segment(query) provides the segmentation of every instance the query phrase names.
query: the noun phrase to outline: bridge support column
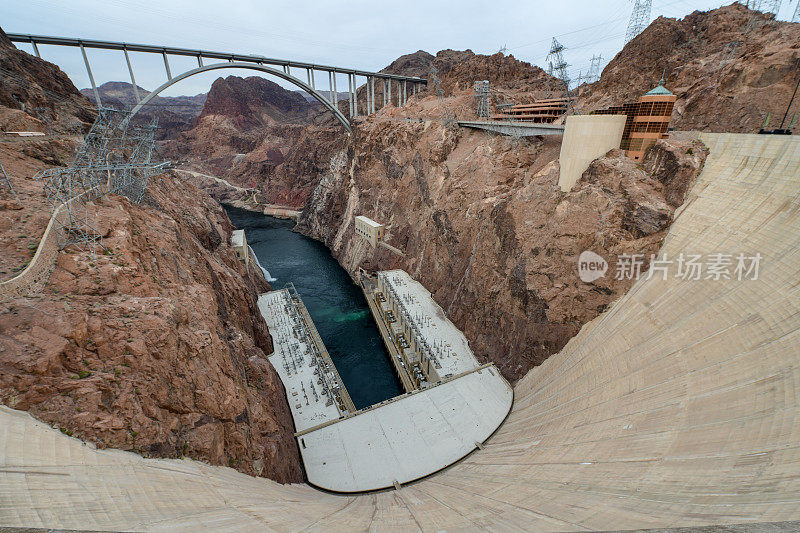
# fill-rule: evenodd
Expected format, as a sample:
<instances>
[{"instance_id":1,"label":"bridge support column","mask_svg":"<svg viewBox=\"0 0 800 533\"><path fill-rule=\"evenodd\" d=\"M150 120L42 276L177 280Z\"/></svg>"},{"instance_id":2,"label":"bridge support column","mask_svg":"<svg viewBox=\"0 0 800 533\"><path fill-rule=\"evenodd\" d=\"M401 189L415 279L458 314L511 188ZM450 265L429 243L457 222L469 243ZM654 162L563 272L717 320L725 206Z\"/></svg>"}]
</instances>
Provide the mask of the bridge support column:
<instances>
[{"instance_id":1,"label":"bridge support column","mask_svg":"<svg viewBox=\"0 0 800 533\"><path fill-rule=\"evenodd\" d=\"M407 85L406 80L403 80L403 105L404 107L407 101L407 92L406 87Z\"/></svg>"},{"instance_id":2,"label":"bridge support column","mask_svg":"<svg viewBox=\"0 0 800 533\"><path fill-rule=\"evenodd\" d=\"M34 53L37 58L41 58L41 56L37 45L35 41L32 40L31 42L33 49Z\"/></svg>"},{"instance_id":3,"label":"bridge support column","mask_svg":"<svg viewBox=\"0 0 800 533\"><path fill-rule=\"evenodd\" d=\"M383 82L382 101L382 107L385 107L387 102L386 98L387 96L387 92L386 85L387 87L386 78L381 81Z\"/></svg>"},{"instance_id":4,"label":"bridge support column","mask_svg":"<svg viewBox=\"0 0 800 533\"><path fill-rule=\"evenodd\" d=\"M334 102L333 89L333 75L332 71L328 71L329 83L329 102L333 103Z\"/></svg>"},{"instance_id":5,"label":"bridge support column","mask_svg":"<svg viewBox=\"0 0 800 533\"><path fill-rule=\"evenodd\" d=\"M373 77L373 83L372 87L373 95L373 112L377 112L379 108L376 102L375 89L375 80Z\"/></svg>"},{"instance_id":6,"label":"bridge support column","mask_svg":"<svg viewBox=\"0 0 800 533\"><path fill-rule=\"evenodd\" d=\"M202 57L203 56L199 55L197 56L198 66L200 68L202 68L204 66L203 63Z\"/></svg>"},{"instance_id":7,"label":"bridge support column","mask_svg":"<svg viewBox=\"0 0 800 533\"><path fill-rule=\"evenodd\" d=\"M80 47L90 81L93 91L98 108L102 106L101 101L95 82L90 66L86 52L84 47L81 42Z\"/></svg>"},{"instance_id":8,"label":"bridge support column","mask_svg":"<svg viewBox=\"0 0 800 533\"><path fill-rule=\"evenodd\" d=\"M370 110L371 114L374 114L376 110L375 100L374 81L374 76L369 78L369 87L368 87L370 94Z\"/></svg>"},{"instance_id":9,"label":"bridge support column","mask_svg":"<svg viewBox=\"0 0 800 533\"><path fill-rule=\"evenodd\" d=\"M353 114L352 111L352 87L351 80L349 72L347 75L348 83L348 99L349 115L351 118Z\"/></svg>"},{"instance_id":10,"label":"bridge support column","mask_svg":"<svg viewBox=\"0 0 800 533\"><path fill-rule=\"evenodd\" d=\"M139 103L141 99L140 98L132 67L127 49L123 49L127 65L129 72L135 98L137 103Z\"/></svg>"},{"instance_id":11,"label":"bridge support column","mask_svg":"<svg viewBox=\"0 0 800 533\"><path fill-rule=\"evenodd\" d=\"M167 55L165 50L162 54L164 62L166 72L168 80L170 81L173 79L171 73Z\"/></svg>"},{"instance_id":12,"label":"bridge support column","mask_svg":"<svg viewBox=\"0 0 800 533\"><path fill-rule=\"evenodd\" d=\"M332 72L333 88L333 99L334 105L338 110L338 96L336 80L336 71Z\"/></svg>"},{"instance_id":13,"label":"bridge support column","mask_svg":"<svg viewBox=\"0 0 800 533\"><path fill-rule=\"evenodd\" d=\"M351 110L351 116L358 116L358 109L356 93L356 77L354 73L350 75L350 81L351 83L350 88Z\"/></svg>"},{"instance_id":14,"label":"bridge support column","mask_svg":"<svg viewBox=\"0 0 800 533\"><path fill-rule=\"evenodd\" d=\"M386 90L388 91L387 95L388 103L392 105L392 82L391 78L386 81L388 89Z\"/></svg>"}]
</instances>

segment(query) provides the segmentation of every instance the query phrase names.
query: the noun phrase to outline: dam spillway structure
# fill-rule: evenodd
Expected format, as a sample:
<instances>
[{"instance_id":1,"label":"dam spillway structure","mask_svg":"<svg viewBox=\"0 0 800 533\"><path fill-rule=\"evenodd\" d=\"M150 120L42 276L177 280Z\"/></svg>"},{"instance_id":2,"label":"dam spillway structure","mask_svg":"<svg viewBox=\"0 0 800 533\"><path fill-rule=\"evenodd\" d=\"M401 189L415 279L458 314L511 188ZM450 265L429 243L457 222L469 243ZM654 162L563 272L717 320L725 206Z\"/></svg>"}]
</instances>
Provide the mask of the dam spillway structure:
<instances>
[{"instance_id":1,"label":"dam spillway structure","mask_svg":"<svg viewBox=\"0 0 800 533\"><path fill-rule=\"evenodd\" d=\"M800 294L797 283L800 276L800 138L792 136L701 133L710 156L664 241L662 251L673 258L681 253L704 254L726 250L764 256L758 279L720 281L644 278L541 366L533 369L514 386L514 406L504 423L480 449L446 470L396 490L364 495L328 494L303 485L286 485L190 460L147 459L133 453L97 449L33 419L28 413L0 407L1 526L105 530L201 529L350 531L357 530L472 530L583 531L773 523L800 520Z\"/></svg>"}]
</instances>

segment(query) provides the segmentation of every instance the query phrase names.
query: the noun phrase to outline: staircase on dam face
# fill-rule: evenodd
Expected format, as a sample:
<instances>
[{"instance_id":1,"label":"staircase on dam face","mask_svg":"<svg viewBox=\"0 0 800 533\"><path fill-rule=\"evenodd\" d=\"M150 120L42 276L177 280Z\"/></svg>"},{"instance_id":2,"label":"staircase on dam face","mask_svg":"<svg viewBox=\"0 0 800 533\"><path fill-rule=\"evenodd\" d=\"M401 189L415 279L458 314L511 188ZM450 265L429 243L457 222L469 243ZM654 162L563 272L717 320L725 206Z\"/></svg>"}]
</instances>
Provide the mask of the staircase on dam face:
<instances>
[{"instance_id":1,"label":"staircase on dam face","mask_svg":"<svg viewBox=\"0 0 800 533\"><path fill-rule=\"evenodd\" d=\"M208 528L210 523L230 529L337 530L468 530L587 531L789 521L800 519L800 286L800 138L725 134L701 134L712 153L664 241L662 254L733 252L759 253L764 257L758 279L740 280L643 279L603 314L585 326L563 349L516 384L514 406L506 421L481 449L443 472L395 491L353 496L326 494L306 486L286 486L194 461L146 459L132 453L94 449L15 410L0 407L0 526L131 530Z\"/></svg>"}]
</instances>

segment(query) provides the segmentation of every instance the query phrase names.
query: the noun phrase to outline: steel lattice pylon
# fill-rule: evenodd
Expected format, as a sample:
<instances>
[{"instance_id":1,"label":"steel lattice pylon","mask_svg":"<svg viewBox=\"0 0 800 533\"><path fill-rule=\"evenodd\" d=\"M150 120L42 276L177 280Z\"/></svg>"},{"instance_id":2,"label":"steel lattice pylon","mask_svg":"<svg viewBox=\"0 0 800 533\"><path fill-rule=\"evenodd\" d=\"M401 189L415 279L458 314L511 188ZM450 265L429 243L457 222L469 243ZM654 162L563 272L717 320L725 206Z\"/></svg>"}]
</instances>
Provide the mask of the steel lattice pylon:
<instances>
[{"instance_id":1,"label":"steel lattice pylon","mask_svg":"<svg viewBox=\"0 0 800 533\"><path fill-rule=\"evenodd\" d=\"M602 59L602 55L598 56L593 55L588 73L586 79L588 83L594 83L600 79L600 66Z\"/></svg>"},{"instance_id":2,"label":"steel lattice pylon","mask_svg":"<svg viewBox=\"0 0 800 533\"><path fill-rule=\"evenodd\" d=\"M626 44L642 32L646 28L649 23L650 19L652 4L652 0L634 0L634 5L633 9L627 30L625 40Z\"/></svg>"},{"instance_id":3,"label":"steel lattice pylon","mask_svg":"<svg viewBox=\"0 0 800 533\"><path fill-rule=\"evenodd\" d=\"M759 27L765 23L763 17L759 16L758 12L765 14L771 14L772 16L770 23L774 25L783 0L748 0L746 6L754 11L751 14L744 31L746 33Z\"/></svg>"},{"instance_id":4,"label":"steel lattice pylon","mask_svg":"<svg viewBox=\"0 0 800 533\"><path fill-rule=\"evenodd\" d=\"M569 108L572 109L572 101L569 94L571 81L566 68L570 66L564 59L563 54L565 48L554 36L550 51L547 58L549 64L548 73L552 76L557 77L560 81L563 88L564 98L568 99Z\"/></svg>"},{"instance_id":5,"label":"steel lattice pylon","mask_svg":"<svg viewBox=\"0 0 800 533\"><path fill-rule=\"evenodd\" d=\"M474 81L474 95L477 101L477 118L489 118L491 113L490 106L491 108L491 94L488 80Z\"/></svg>"},{"instance_id":6,"label":"steel lattice pylon","mask_svg":"<svg viewBox=\"0 0 800 533\"><path fill-rule=\"evenodd\" d=\"M142 128L131 128L124 112L106 108L101 108L96 119L69 167L49 169L36 174L36 179L43 185L43 190L55 214L55 227L58 231L60 248L72 245L79 245L93 252L96 244L102 245L99 234L89 216L87 203L109 192L121 194L137 204L142 201L151 174L169 164L154 165L151 161L157 120Z\"/></svg>"},{"instance_id":7,"label":"steel lattice pylon","mask_svg":"<svg viewBox=\"0 0 800 533\"><path fill-rule=\"evenodd\" d=\"M17 195L5 170L1 162L0 165L0 170L2 173L2 180L6 185L15 198L17 198Z\"/></svg>"},{"instance_id":8,"label":"steel lattice pylon","mask_svg":"<svg viewBox=\"0 0 800 533\"><path fill-rule=\"evenodd\" d=\"M764 18L758 13L769 14L773 15L771 23L775 22L783 0L747 0L744 4L748 9L752 10L745 25L743 32L745 36L751 31L759 27L764 23ZM744 40L733 40L727 44L720 58L718 69L719 71L730 61L735 57L740 48L744 44ZM800 14L800 0L798 0L797 6L793 20L798 18Z\"/></svg>"}]
</instances>

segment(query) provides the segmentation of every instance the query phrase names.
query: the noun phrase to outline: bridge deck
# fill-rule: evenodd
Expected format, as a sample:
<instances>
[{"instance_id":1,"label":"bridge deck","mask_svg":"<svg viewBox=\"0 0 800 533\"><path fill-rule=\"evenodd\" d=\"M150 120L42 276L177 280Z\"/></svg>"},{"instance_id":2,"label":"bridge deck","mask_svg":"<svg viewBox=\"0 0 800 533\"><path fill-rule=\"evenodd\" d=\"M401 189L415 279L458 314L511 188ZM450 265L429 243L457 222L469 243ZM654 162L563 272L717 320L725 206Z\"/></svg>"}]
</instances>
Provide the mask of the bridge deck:
<instances>
[{"instance_id":1,"label":"bridge deck","mask_svg":"<svg viewBox=\"0 0 800 533\"><path fill-rule=\"evenodd\" d=\"M110 41L15 33L7 33L8 38L13 42L61 46L80 47L98 49L163 54L241 62L245 62L286 67L364 76L426 84L426 80L418 77L406 76L377 72L283 59L273 58L257 55L184 48Z\"/></svg>"},{"instance_id":2,"label":"bridge deck","mask_svg":"<svg viewBox=\"0 0 800 533\"><path fill-rule=\"evenodd\" d=\"M563 135L565 126L561 125L505 121L459 121L458 126L483 130L510 136L519 137L550 135Z\"/></svg>"}]
</instances>

